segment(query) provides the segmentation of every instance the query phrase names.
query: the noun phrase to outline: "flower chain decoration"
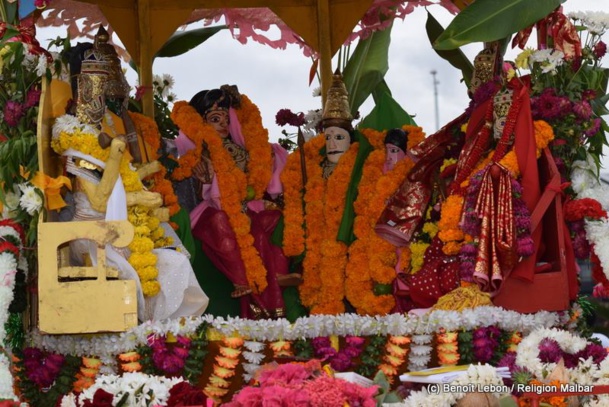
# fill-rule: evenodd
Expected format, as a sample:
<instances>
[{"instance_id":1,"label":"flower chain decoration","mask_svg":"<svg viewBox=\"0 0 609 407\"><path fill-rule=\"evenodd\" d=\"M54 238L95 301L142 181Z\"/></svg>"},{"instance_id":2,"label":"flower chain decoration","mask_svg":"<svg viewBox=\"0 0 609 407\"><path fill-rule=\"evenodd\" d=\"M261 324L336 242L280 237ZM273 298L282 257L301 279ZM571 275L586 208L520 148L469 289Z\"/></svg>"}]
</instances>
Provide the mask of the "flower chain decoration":
<instances>
[{"instance_id":1,"label":"flower chain decoration","mask_svg":"<svg viewBox=\"0 0 609 407\"><path fill-rule=\"evenodd\" d=\"M393 384L395 376L397 376L400 368L405 362L409 352L408 346L411 342L410 338L406 336L397 336L391 335L385 346L386 353L383 357L383 362L379 365L379 370L385 374L389 382Z\"/></svg>"},{"instance_id":2,"label":"flower chain decoration","mask_svg":"<svg viewBox=\"0 0 609 407\"><path fill-rule=\"evenodd\" d=\"M261 364L265 357L264 350L266 345L262 342L256 341L245 341L244 346L247 350L243 352L243 356L247 363L243 364L244 371L243 376L244 382L247 383L252 379L255 372L260 368Z\"/></svg>"},{"instance_id":3,"label":"flower chain decoration","mask_svg":"<svg viewBox=\"0 0 609 407\"><path fill-rule=\"evenodd\" d=\"M417 335L412 335L411 340L410 354L408 368L409 371L417 371L426 369L431 359L431 354L432 348L431 344L432 336L428 334L419 334Z\"/></svg>"},{"instance_id":4,"label":"flower chain decoration","mask_svg":"<svg viewBox=\"0 0 609 407\"><path fill-rule=\"evenodd\" d=\"M213 370L208 382L203 391L207 397L214 399L218 402L229 392L229 388L231 384L231 378L234 377L236 368L239 363L239 356L241 355L244 339L237 337L226 337L222 339L222 344L219 349L219 353L215 358L216 363L214 363Z\"/></svg>"}]
</instances>

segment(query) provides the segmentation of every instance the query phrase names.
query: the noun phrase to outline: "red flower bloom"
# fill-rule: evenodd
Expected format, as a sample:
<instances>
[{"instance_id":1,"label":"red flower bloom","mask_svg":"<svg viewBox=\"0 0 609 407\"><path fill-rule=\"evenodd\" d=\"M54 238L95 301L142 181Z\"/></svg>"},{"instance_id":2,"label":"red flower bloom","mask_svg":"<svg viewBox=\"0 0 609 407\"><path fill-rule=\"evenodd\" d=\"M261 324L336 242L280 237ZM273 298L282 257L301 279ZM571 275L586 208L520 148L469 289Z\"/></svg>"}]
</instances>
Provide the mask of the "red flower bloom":
<instances>
[{"instance_id":1,"label":"red flower bloom","mask_svg":"<svg viewBox=\"0 0 609 407\"><path fill-rule=\"evenodd\" d=\"M602 41L599 41L595 46L593 50L594 55L597 59L601 59L606 53L607 49L607 45Z\"/></svg>"},{"instance_id":2,"label":"red flower bloom","mask_svg":"<svg viewBox=\"0 0 609 407\"><path fill-rule=\"evenodd\" d=\"M301 126L305 124L304 113L297 113L299 114L294 113L289 109L282 109L277 112L276 117L276 121L277 125L282 126L289 124L296 127Z\"/></svg>"},{"instance_id":3,"label":"red flower bloom","mask_svg":"<svg viewBox=\"0 0 609 407\"><path fill-rule=\"evenodd\" d=\"M181 382L174 385L169 391L170 397L168 398L167 405L171 407L206 405L207 399L201 390L186 382Z\"/></svg>"},{"instance_id":4,"label":"red flower bloom","mask_svg":"<svg viewBox=\"0 0 609 407\"><path fill-rule=\"evenodd\" d=\"M112 402L114 397L111 393L109 393L102 389L98 389L95 393L92 401L86 400L84 402L83 407L111 407L113 406Z\"/></svg>"},{"instance_id":5,"label":"red flower bloom","mask_svg":"<svg viewBox=\"0 0 609 407\"><path fill-rule=\"evenodd\" d=\"M569 222L574 222L586 218L597 220L606 217L607 213L602 208L601 204L593 198L584 198L570 201L565 204L565 220Z\"/></svg>"}]
</instances>

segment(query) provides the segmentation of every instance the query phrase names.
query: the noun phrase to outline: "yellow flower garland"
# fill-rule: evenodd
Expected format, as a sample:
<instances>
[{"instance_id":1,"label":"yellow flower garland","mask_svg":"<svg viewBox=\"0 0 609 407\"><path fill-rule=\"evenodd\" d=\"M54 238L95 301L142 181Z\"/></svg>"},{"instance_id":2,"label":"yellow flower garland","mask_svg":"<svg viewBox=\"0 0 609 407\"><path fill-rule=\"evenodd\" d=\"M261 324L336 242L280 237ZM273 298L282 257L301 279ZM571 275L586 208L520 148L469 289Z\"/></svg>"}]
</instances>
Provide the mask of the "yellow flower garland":
<instances>
[{"instance_id":1,"label":"yellow flower garland","mask_svg":"<svg viewBox=\"0 0 609 407\"><path fill-rule=\"evenodd\" d=\"M261 293L267 287L266 271L259 254L253 244L254 240L250 232L250 221L247 215L242 212L242 203L246 198L248 181L244 172L240 170L230 155L223 146L222 138L217 133L213 127L206 123L193 107L185 101L175 102L171 117L174 122L185 134L192 135L197 139L207 144L217 180L219 189L222 195L221 200L222 209L227 213L231 226L235 233L245 267L247 280L252 290L256 293ZM256 186L262 182L255 181Z\"/></svg>"},{"instance_id":2,"label":"yellow flower garland","mask_svg":"<svg viewBox=\"0 0 609 407\"><path fill-rule=\"evenodd\" d=\"M349 248L348 264L346 270L346 288L347 298L360 315L380 315L387 314L395 305L395 300L391 294L375 296L373 289L375 283L386 284L391 284L395 277L394 267L397 261L396 250L395 246L378 236L374 231L374 227L385 206L386 202L398 188L414 164L409 158L404 159L397 163L394 169L386 174L382 173L386 155L384 141L386 132L381 132L370 129L363 129L363 133L375 149L368 157L363 168L362 177L358 187L358 197L354 204L356 216L354 222L354 232L358 239ZM409 146L418 144L425 137L420 128L415 126L404 126L404 130L409 132L408 142ZM409 253L404 253L403 257L409 257ZM402 259L405 263L409 261Z\"/></svg>"},{"instance_id":3,"label":"yellow flower garland","mask_svg":"<svg viewBox=\"0 0 609 407\"><path fill-rule=\"evenodd\" d=\"M128 261L138 274L144 296L151 297L157 295L161 288L159 283L156 279L158 275L158 271L156 267L157 257L150 250L155 247L155 236L157 241L163 242L164 232L157 218L153 217L150 209L136 205L128 208L128 219L135 227L135 236L129 247L131 252ZM61 154L70 148L91 156L105 162L109 156L109 149L104 149L100 146L96 135L75 130L74 132L68 132L62 131L59 136L51 141L51 145L55 152ZM120 165L120 173L126 192L133 192L140 191L144 189L137 173L131 168L127 155L123 155Z\"/></svg>"},{"instance_id":4,"label":"yellow flower garland","mask_svg":"<svg viewBox=\"0 0 609 407\"><path fill-rule=\"evenodd\" d=\"M308 179L304 196L307 214L303 214L302 203L302 183L301 179L284 184L286 209L285 216L286 232L284 236L284 245L291 236L302 236L302 251L306 240L307 255L304 260L303 284L299 288L302 303L311 309L311 314L338 314L344 312L343 300L345 291L344 281L347 256L347 245L336 240L343 213L348 185L360 143L353 143L337 164L328 180L323 180L321 163L325 157L318 153L325 144L325 135L321 134L304 144ZM288 160L288 174L299 175L299 157L298 160ZM301 219L306 221L306 236L303 227ZM286 254L294 253L295 245ZM298 151L291 156L299 156Z\"/></svg>"}]
</instances>

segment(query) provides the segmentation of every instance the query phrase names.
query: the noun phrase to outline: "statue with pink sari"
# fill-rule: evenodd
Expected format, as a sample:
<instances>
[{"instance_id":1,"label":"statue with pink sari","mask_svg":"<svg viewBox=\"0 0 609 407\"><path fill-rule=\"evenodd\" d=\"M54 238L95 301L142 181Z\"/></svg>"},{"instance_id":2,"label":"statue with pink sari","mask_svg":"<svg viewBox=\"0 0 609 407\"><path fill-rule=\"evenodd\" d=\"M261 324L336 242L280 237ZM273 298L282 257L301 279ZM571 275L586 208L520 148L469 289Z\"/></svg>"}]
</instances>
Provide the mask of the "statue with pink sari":
<instances>
[{"instance_id":1,"label":"statue with pink sari","mask_svg":"<svg viewBox=\"0 0 609 407\"><path fill-rule=\"evenodd\" d=\"M288 260L283 254L282 249L271 241L271 237L281 217L283 190L279 177L287 158L287 153L280 145L268 143L268 131L263 128L258 108L245 96L240 94L235 86L224 85L219 89L205 90L196 94L188 104L181 102L174 107L172 117L181 130L175 142L179 160L190 155L196 158L188 181L197 201L190 215L193 236L200 241L205 254L217 269L228 278L234 287L229 296L240 301L240 313L243 318L277 318L285 315L281 286L292 284L292 275L288 275ZM183 165L188 165L188 160L184 159Z\"/></svg>"}]
</instances>

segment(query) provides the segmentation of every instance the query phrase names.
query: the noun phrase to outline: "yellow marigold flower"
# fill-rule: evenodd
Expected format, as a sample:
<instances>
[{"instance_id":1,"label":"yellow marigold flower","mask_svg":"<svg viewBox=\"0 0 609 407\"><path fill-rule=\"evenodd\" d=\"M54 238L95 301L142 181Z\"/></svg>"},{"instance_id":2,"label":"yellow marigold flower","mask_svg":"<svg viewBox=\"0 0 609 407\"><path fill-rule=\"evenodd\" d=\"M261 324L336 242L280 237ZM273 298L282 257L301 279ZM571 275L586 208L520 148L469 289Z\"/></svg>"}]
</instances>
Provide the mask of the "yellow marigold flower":
<instances>
[{"instance_id":1,"label":"yellow marigold flower","mask_svg":"<svg viewBox=\"0 0 609 407\"><path fill-rule=\"evenodd\" d=\"M428 243L420 242L415 242L410 245L411 253L411 273L413 274L419 271L423 264L423 258L425 251L429 245Z\"/></svg>"},{"instance_id":2,"label":"yellow marigold flower","mask_svg":"<svg viewBox=\"0 0 609 407\"><path fill-rule=\"evenodd\" d=\"M438 228L436 224L432 222L425 222L423 226L423 232L428 234L431 238L435 237L438 231Z\"/></svg>"},{"instance_id":3,"label":"yellow marigold flower","mask_svg":"<svg viewBox=\"0 0 609 407\"><path fill-rule=\"evenodd\" d=\"M144 296L151 297L152 297L158 294L160 290L160 283L157 281L147 281L141 283Z\"/></svg>"}]
</instances>

